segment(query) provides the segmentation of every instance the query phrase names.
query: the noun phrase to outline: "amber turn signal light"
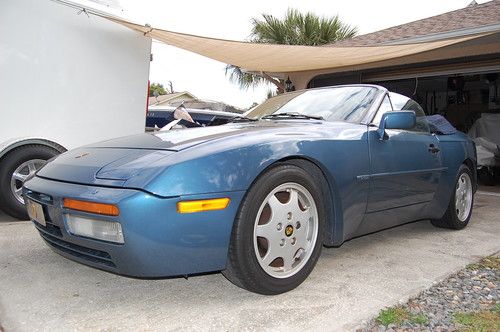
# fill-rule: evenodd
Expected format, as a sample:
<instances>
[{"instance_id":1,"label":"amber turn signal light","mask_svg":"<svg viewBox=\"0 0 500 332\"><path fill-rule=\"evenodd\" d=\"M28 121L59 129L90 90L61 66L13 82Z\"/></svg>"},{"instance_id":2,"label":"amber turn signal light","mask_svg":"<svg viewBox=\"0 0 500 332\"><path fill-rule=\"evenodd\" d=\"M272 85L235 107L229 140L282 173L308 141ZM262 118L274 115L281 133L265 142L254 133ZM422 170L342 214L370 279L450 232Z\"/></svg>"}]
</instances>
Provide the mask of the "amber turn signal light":
<instances>
[{"instance_id":1,"label":"amber turn signal light","mask_svg":"<svg viewBox=\"0 0 500 332\"><path fill-rule=\"evenodd\" d=\"M63 201L63 207L74 210L92 213L104 215L115 216L119 216L119 210L117 206L111 204L99 203L77 200L65 198Z\"/></svg>"},{"instance_id":2,"label":"amber turn signal light","mask_svg":"<svg viewBox=\"0 0 500 332\"><path fill-rule=\"evenodd\" d=\"M200 200L186 201L182 201L177 203L177 211L180 213L191 213L207 211L220 210L224 209L228 206L230 202L230 198L218 198L214 199Z\"/></svg>"}]
</instances>

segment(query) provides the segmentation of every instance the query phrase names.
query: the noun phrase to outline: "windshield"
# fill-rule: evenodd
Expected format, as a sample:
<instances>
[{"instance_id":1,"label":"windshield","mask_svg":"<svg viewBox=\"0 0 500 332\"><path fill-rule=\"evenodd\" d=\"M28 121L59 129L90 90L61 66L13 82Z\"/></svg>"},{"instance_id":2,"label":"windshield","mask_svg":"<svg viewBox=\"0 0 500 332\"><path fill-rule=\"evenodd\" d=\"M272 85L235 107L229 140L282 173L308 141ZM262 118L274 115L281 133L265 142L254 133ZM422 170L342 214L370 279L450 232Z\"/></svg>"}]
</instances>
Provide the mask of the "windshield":
<instances>
[{"instance_id":1,"label":"windshield","mask_svg":"<svg viewBox=\"0 0 500 332\"><path fill-rule=\"evenodd\" d=\"M377 94L377 89L372 87L354 86L348 86L310 90L304 90L283 94L269 99L249 112L246 117L253 118L260 118L267 115L288 113L291 114L301 114L306 116L319 117L329 121L337 121L360 122L364 117L366 112L371 106Z\"/></svg>"}]
</instances>

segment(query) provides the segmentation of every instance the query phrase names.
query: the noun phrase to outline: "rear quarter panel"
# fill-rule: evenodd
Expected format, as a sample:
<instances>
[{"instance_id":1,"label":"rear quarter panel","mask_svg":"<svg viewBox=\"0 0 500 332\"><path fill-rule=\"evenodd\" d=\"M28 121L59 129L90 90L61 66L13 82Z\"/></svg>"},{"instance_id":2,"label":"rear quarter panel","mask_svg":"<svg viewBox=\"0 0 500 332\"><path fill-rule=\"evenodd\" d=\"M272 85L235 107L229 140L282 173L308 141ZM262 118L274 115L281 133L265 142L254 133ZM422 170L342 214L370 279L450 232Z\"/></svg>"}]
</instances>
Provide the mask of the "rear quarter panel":
<instances>
[{"instance_id":1,"label":"rear quarter panel","mask_svg":"<svg viewBox=\"0 0 500 332\"><path fill-rule=\"evenodd\" d=\"M427 209L425 216L427 218L441 218L444 214L450 201L453 191L455 187L455 183L459 168L463 164L468 160L473 166L471 170L474 177L474 183L477 184L476 173L477 158L475 145L473 141L468 138L465 134L459 132L452 135L437 135L441 150L442 166L447 168L441 177L438 189L432 202Z\"/></svg>"}]
</instances>

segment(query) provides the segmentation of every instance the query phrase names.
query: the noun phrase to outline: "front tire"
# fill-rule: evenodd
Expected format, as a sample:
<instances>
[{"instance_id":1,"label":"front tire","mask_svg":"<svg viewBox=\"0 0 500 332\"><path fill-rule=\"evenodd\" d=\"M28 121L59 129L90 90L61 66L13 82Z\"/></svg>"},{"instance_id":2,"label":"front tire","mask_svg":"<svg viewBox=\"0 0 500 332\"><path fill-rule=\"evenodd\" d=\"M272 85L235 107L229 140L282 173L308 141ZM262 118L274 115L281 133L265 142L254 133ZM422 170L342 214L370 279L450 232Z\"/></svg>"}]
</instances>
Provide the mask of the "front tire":
<instances>
[{"instance_id":1,"label":"front tire","mask_svg":"<svg viewBox=\"0 0 500 332\"><path fill-rule=\"evenodd\" d=\"M294 289L304 281L313 269L321 252L323 237L323 228L325 216L325 205L321 192L321 185L302 168L289 164L283 164L272 168L261 175L249 190L242 203L234 224L230 244L227 268L222 273L234 284L253 292L268 295L280 294Z\"/></svg>"},{"instance_id":2,"label":"front tire","mask_svg":"<svg viewBox=\"0 0 500 332\"><path fill-rule=\"evenodd\" d=\"M22 195L22 187L25 181L35 175L33 174L45 164L47 160L55 156L60 153L56 149L40 145L27 145L15 149L9 152L0 162L0 206L3 211L15 218L22 220L27 220L28 218Z\"/></svg>"},{"instance_id":3,"label":"front tire","mask_svg":"<svg viewBox=\"0 0 500 332\"><path fill-rule=\"evenodd\" d=\"M431 220L431 222L435 227L454 229L459 230L465 228L468 224L472 214L474 199L474 187L472 171L465 165L461 165L455 183L455 190L454 190L447 209L443 217L440 219Z\"/></svg>"}]
</instances>

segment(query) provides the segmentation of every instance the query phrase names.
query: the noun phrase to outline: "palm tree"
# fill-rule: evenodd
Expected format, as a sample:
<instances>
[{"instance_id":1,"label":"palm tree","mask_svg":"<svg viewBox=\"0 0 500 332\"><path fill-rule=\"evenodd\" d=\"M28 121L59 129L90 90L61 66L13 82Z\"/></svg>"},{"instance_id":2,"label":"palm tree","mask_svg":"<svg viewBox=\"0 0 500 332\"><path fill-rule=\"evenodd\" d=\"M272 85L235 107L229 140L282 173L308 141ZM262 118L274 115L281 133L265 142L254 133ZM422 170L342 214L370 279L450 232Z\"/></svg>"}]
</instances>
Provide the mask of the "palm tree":
<instances>
[{"instance_id":1,"label":"palm tree","mask_svg":"<svg viewBox=\"0 0 500 332\"><path fill-rule=\"evenodd\" d=\"M262 14L262 19L253 18L252 23L253 27L250 37L250 42L263 43L316 46L327 44L355 36L357 32L357 28L344 23L339 19L338 15L331 17L321 17L309 12L304 15L295 9L288 9L284 18L280 19L268 14ZM243 89L257 86L263 83L272 83L277 86L279 92L283 92L283 82L264 73L258 74L244 72L241 68L231 65L226 65L226 74L231 81L239 85Z\"/></svg>"}]
</instances>

